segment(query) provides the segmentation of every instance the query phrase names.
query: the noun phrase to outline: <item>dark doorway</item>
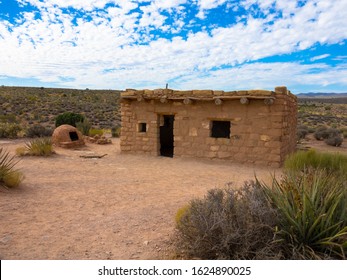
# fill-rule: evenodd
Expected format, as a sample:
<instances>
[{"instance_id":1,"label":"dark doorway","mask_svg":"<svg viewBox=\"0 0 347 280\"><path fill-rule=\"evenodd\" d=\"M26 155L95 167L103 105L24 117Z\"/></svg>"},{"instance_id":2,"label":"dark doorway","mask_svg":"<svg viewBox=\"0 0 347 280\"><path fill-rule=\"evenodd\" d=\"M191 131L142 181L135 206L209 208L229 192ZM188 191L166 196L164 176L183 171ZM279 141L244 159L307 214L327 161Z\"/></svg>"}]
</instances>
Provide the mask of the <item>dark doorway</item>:
<instances>
[{"instance_id":1,"label":"dark doorway","mask_svg":"<svg viewBox=\"0 0 347 280\"><path fill-rule=\"evenodd\" d=\"M162 156L173 157L174 153L174 136L173 132L174 126L174 115L164 115L163 117L162 115L163 121L163 125L160 126L160 155Z\"/></svg>"},{"instance_id":2,"label":"dark doorway","mask_svg":"<svg viewBox=\"0 0 347 280\"><path fill-rule=\"evenodd\" d=\"M71 132L69 132L69 134L71 141L78 141L79 140L77 132L73 131Z\"/></svg>"}]
</instances>

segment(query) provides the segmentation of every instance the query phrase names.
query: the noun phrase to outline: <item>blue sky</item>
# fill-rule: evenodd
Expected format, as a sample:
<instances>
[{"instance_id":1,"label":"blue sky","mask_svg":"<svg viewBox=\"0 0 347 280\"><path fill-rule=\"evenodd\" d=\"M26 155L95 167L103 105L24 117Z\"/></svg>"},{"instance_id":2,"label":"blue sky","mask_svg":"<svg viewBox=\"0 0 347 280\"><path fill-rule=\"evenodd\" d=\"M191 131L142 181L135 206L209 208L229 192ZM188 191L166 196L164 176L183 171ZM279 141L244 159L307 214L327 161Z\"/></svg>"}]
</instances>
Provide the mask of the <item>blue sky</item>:
<instances>
[{"instance_id":1,"label":"blue sky","mask_svg":"<svg viewBox=\"0 0 347 280\"><path fill-rule=\"evenodd\" d=\"M151 89L165 87L167 82L172 89L203 89L230 90L262 88L272 90L275 86L286 85L293 93L308 92L347 92L347 0L185 0L27 0L0 0L0 84L11 86L34 86L103 89L147 88Z\"/></svg>"}]
</instances>

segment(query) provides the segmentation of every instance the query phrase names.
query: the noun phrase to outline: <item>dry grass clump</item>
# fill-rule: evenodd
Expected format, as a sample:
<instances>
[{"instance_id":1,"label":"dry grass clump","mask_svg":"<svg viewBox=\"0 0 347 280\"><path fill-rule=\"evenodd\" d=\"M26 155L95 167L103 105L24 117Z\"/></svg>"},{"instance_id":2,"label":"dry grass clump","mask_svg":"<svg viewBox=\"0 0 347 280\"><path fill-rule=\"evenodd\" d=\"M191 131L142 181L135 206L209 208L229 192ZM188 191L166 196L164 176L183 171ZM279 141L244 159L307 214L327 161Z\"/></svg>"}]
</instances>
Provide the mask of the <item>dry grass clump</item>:
<instances>
[{"instance_id":1,"label":"dry grass clump","mask_svg":"<svg viewBox=\"0 0 347 280\"><path fill-rule=\"evenodd\" d=\"M17 155L22 156L50 156L54 154L56 152L54 152L52 143L51 138L37 138L32 140L23 147L19 147L16 151Z\"/></svg>"},{"instance_id":2,"label":"dry grass clump","mask_svg":"<svg viewBox=\"0 0 347 280\"><path fill-rule=\"evenodd\" d=\"M334 153L322 152L318 152L312 149L308 151L299 151L287 157L284 164L285 168L287 171L303 173L309 169L321 170L325 170L326 172L333 173L338 176L345 176L345 179L347 179L347 156L342 154Z\"/></svg>"},{"instance_id":3,"label":"dry grass clump","mask_svg":"<svg viewBox=\"0 0 347 280\"><path fill-rule=\"evenodd\" d=\"M6 151L2 148L0 148L0 186L2 186L6 188L11 188L19 186L22 181L24 178L23 174L19 171L14 168L18 161L16 161L14 156L12 156Z\"/></svg>"}]
</instances>

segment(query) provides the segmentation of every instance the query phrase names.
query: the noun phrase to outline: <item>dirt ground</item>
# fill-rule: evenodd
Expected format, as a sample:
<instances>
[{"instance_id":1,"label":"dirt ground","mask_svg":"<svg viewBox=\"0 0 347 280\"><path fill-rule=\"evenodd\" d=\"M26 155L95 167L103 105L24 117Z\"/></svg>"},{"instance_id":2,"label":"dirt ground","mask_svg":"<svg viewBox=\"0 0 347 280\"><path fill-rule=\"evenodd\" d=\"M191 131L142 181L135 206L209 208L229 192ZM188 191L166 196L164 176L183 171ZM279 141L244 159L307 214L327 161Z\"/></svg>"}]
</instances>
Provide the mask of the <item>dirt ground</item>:
<instances>
[{"instance_id":1,"label":"dirt ground","mask_svg":"<svg viewBox=\"0 0 347 280\"><path fill-rule=\"evenodd\" d=\"M77 150L56 149L56 155L47 158L37 157L23 157L17 166L25 175L25 179L19 188L8 190L0 189L0 259L167 259L173 258L171 239L175 229L174 217L177 210L194 198L203 197L208 189L225 186L227 182L233 182L236 188L246 180L253 179L255 174L261 179L269 181L273 173L280 174L281 169L271 170L266 168L241 165L228 162L218 162L203 160L183 159L120 154L119 139L113 139L113 144L104 146L89 143L85 148ZM26 140L14 140L8 141L0 140L0 145L14 154L16 148L23 145ZM108 154L100 159L79 157L85 155L102 155Z\"/></svg>"}]
</instances>

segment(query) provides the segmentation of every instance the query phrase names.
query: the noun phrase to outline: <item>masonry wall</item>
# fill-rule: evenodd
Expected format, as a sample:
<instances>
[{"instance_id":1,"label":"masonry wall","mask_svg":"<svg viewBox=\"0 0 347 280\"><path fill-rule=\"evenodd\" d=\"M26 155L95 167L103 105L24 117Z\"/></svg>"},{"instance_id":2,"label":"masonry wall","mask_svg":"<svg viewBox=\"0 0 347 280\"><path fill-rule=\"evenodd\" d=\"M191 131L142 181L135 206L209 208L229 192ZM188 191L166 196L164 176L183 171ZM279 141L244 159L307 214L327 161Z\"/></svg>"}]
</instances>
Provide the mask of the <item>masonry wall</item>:
<instances>
[{"instance_id":1,"label":"masonry wall","mask_svg":"<svg viewBox=\"0 0 347 280\"><path fill-rule=\"evenodd\" d=\"M275 98L273 105L265 105L263 99L251 99L249 104L241 104L239 99L229 100L224 100L220 106L211 101L197 100L187 106L181 101L173 101L162 103L157 99L139 101L135 100L122 100L121 105L122 131L121 136L121 151L158 156L160 147L159 138L159 127L162 121L162 115L175 114L174 129L174 157L192 157L227 160L237 162L278 167L283 163L285 156L295 150L296 140L296 114L297 110L296 97L288 93L286 88L278 88L271 94ZM214 120L231 121L230 138L211 138L211 125ZM139 123L146 123L146 132L139 132Z\"/></svg>"}]
</instances>

